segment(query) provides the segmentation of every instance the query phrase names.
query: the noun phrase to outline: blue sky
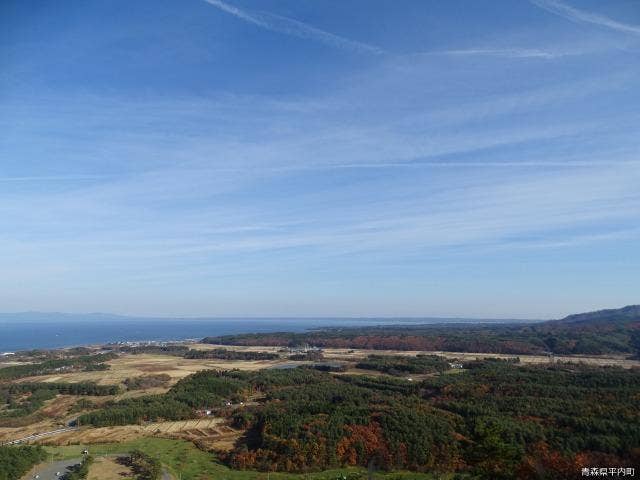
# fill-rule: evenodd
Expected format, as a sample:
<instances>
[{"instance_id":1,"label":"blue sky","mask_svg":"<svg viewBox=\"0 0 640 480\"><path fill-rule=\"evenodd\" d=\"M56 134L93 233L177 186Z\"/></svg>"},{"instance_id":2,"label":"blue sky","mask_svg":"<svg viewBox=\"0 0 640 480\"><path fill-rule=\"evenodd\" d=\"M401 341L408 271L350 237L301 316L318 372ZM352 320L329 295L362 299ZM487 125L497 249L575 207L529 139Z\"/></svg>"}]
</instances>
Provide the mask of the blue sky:
<instances>
[{"instance_id":1,"label":"blue sky","mask_svg":"<svg viewBox=\"0 0 640 480\"><path fill-rule=\"evenodd\" d=\"M452 316L547 318L590 309L638 303L640 262L640 5L637 0L587 1L523 0L373 1L303 0L5 1L0 6L0 309L171 315L279 315Z\"/></svg>"}]
</instances>

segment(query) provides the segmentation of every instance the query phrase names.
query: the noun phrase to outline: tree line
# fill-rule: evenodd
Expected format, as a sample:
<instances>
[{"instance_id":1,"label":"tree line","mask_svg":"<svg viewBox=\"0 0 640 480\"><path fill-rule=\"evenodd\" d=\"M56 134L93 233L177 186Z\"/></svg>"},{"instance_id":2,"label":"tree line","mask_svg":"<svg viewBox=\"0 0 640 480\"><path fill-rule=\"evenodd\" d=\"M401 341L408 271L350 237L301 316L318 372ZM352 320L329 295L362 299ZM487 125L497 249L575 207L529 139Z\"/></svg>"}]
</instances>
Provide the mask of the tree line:
<instances>
[{"instance_id":1,"label":"tree line","mask_svg":"<svg viewBox=\"0 0 640 480\"><path fill-rule=\"evenodd\" d=\"M322 348L345 348L438 351L491 353L515 355L526 354L599 354L612 353L627 354L640 358L640 306L631 308L573 316L563 320L537 323L477 324L439 324L334 328L298 333L256 333L206 337L201 341L205 343L228 345L293 347L303 345L309 345Z\"/></svg>"},{"instance_id":2,"label":"tree line","mask_svg":"<svg viewBox=\"0 0 640 480\"><path fill-rule=\"evenodd\" d=\"M0 411L0 419L23 417L32 414L42 407L45 401L52 399L59 394L93 396L99 396L114 395L120 392L120 388L116 385L98 385L93 382L67 383L57 383L40 382L36 383L20 383L0 385L0 404L6 405L4 409Z\"/></svg>"},{"instance_id":3,"label":"tree line","mask_svg":"<svg viewBox=\"0 0 640 480\"><path fill-rule=\"evenodd\" d=\"M394 375L417 374L427 374L431 373L442 372L450 368L448 360L440 356L433 355L399 356L369 355L367 358L357 363L356 368L361 369L378 371Z\"/></svg>"},{"instance_id":4,"label":"tree line","mask_svg":"<svg viewBox=\"0 0 640 480\"><path fill-rule=\"evenodd\" d=\"M62 372L84 370L84 371L107 369L108 365L103 363L118 357L113 353L105 353L107 354L83 355L78 357L46 360L38 363L6 366L0 369L0 381L5 380L12 380L25 377L50 374L56 372Z\"/></svg>"},{"instance_id":5,"label":"tree line","mask_svg":"<svg viewBox=\"0 0 640 480\"><path fill-rule=\"evenodd\" d=\"M640 413L636 406L640 388L640 372L621 368L555 364L534 366L521 365L516 361L488 360L469 362L459 374L437 373L418 382L390 376L336 375L305 367L284 370L238 371L203 371L182 379L167 394L115 402L82 417L82 424L114 425L156 420L178 420L194 416L197 409L218 407L220 415L230 415L229 422L247 431L232 451L221 456L229 466L239 469L302 472L350 465L389 470L399 469L448 473L457 472L481 478L510 480L540 478L541 472L549 478L575 478L576 465L633 465L640 461ZM257 395L265 399L260 404L233 411L224 410L225 401L237 402ZM427 365L436 360L426 358Z\"/></svg>"},{"instance_id":6,"label":"tree line","mask_svg":"<svg viewBox=\"0 0 640 480\"><path fill-rule=\"evenodd\" d=\"M20 478L32 467L46 458L46 453L42 447L36 446L0 446L0 480L16 480Z\"/></svg>"},{"instance_id":7,"label":"tree line","mask_svg":"<svg viewBox=\"0 0 640 480\"><path fill-rule=\"evenodd\" d=\"M184 354L184 358L191 359L211 359L234 360L246 361L267 360L275 360L280 358L278 354L265 352L243 351L239 351L221 348L208 350L198 350L192 349Z\"/></svg>"},{"instance_id":8,"label":"tree line","mask_svg":"<svg viewBox=\"0 0 640 480\"><path fill-rule=\"evenodd\" d=\"M68 468L68 472L61 476L62 480L82 480L86 479L89 473L89 470L94 461L93 457L89 455L86 455L79 464L73 466Z\"/></svg>"},{"instance_id":9,"label":"tree line","mask_svg":"<svg viewBox=\"0 0 640 480\"><path fill-rule=\"evenodd\" d=\"M129 456L124 458L124 463L131 467L138 480L158 480L162 473L162 466L159 460L148 455L140 450L134 450Z\"/></svg>"},{"instance_id":10,"label":"tree line","mask_svg":"<svg viewBox=\"0 0 640 480\"><path fill-rule=\"evenodd\" d=\"M133 354L146 354L169 355L176 356L188 359L209 359L232 360L248 361L263 360L274 360L279 358L278 354L273 353L246 351L239 351L223 348L217 348L209 350L202 350L192 349L184 345L143 345L141 346L127 346L109 347L119 352Z\"/></svg>"}]
</instances>

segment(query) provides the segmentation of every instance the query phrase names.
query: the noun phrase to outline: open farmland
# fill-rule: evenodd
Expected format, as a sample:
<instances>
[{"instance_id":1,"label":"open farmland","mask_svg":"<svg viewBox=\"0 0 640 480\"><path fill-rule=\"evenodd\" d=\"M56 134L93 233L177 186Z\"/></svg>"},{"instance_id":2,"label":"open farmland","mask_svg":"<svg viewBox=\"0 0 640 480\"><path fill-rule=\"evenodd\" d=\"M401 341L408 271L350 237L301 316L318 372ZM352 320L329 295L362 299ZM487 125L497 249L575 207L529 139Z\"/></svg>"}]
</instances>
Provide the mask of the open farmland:
<instances>
[{"instance_id":1,"label":"open farmland","mask_svg":"<svg viewBox=\"0 0 640 480\"><path fill-rule=\"evenodd\" d=\"M203 370L236 370L251 372L279 367L284 369L326 361L342 365L344 369L332 373L345 378L345 382L357 384L360 380L349 380L348 376L378 378L383 382L395 382L409 377L414 384L444 374L468 372L467 369L448 369L447 361L456 361L473 368L473 362L486 358L519 359L519 364L522 368L562 362L597 366L612 365L628 368L640 366L640 361L627 359L619 355L594 356L578 355L513 355L465 352L437 352L396 350L329 348L312 352L319 357L315 360L290 360L289 355L300 351L283 351L282 347L266 346L236 346L205 344L189 344L190 348L198 350L224 349L237 352L261 352L280 355L276 360L245 360L191 359L163 353L119 353L117 358L107 360L108 370L97 370L58 372L14 380L10 383L69 383L92 382L102 386L119 385L122 390L113 395L89 396L59 394L44 403L34 414L14 419L17 423L0 428L0 441L21 439L33 434L55 431L81 415L104 407L106 402L128 400L151 395L162 395L184 378ZM161 439L187 441L203 449L236 455L248 426L236 424L223 416L181 420L169 416L139 419L127 424L104 426L84 422L79 429L64 431L28 441L49 446L116 444ZM427 368L422 371L397 370L397 366L417 364L411 357L437 355L444 358L445 370L433 371ZM166 383L128 390L132 379L165 375ZM377 369L359 365L373 364L370 357L389 357L381 360L383 368ZM118 466L111 462L103 470L114 473ZM246 406L262 408L260 403L250 402L245 398ZM78 403L82 398L85 404L78 410ZM424 359L428 363L436 360Z\"/></svg>"},{"instance_id":2,"label":"open farmland","mask_svg":"<svg viewBox=\"0 0 640 480\"><path fill-rule=\"evenodd\" d=\"M518 357L521 364L543 364L553 362L580 363L591 365L603 366L607 365L618 366L625 368L640 367L640 360L629 359L624 355L556 355L552 356L544 355L514 355L491 353L460 352L405 350L363 349L335 348L323 348L322 352L326 360L358 361L372 355L408 356L427 355L437 355L453 360L469 361L479 359L494 358L508 359ZM267 346L246 346L203 344L195 344L190 347L199 350L223 348L238 351L274 353L278 353L281 347Z\"/></svg>"},{"instance_id":3,"label":"open farmland","mask_svg":"<svg viewBox=\"0 0 640 480\"><path fill-rule=\"evenodd\" d=\"M24 438L34 434L52 431L66 425L78 415L73 408L81 398L87 398L97 408L107 402L165 393L173 385L183 378L198 371L210 369L221 369L257 370L275 365L278 361L235 361L200 359L185 359L175 356L151 354L125 354L108 362L110 368L102 371L82 371L44 375L19 379L13 382L26 383L38 382L55 383L67 383L94 382L100 385L121 385L126 379L155 374L166 374L171 378L164 386L137 390L123 390L119 395L110 395L86 397L71 395L58 395L54 398L45 402L43 407L29 416L7 419L5 424L0 427L0 443ZM207 431L210 425L204 425L205 430L200 432L196 430L189 431L188 424L182 428L167 424L144 428L135 426L122 428L116 432L100 431L92 434L85 430L69 432L62 437L67 441L76 441L79 434L81 439L87 438L87 443L106 438L118 441L123 438L137 438L144 435L157 434L166 435L181 431L181 438L194 439L198 438L223 437L230 432ZM57 435L46 439L52 441L61 438Z\"/></svg>"},{"instance_id":4,"label":"open farmland","mask_svg":"<svg viewBox=\"0 0 640 480\"><path fill-rule=\"evenodd\" d=\"M278 361L261 360L251 361L196 359L187 359L168 355L146 354L126 354L107 362L109 369L102 371L83 371L67 373L59 373L25 378L20 381L25 382L67 382L74 383L91 381L101 385L110 385L122 383L128 378L152 374L168 374L171 378L165 390L182 378L201 370L212 369L227 370L231 369L250 370L257 370L277 364Z\"/></svg>"},{"instance_id":5,"label":"open farmland","mask_svg":"<svg viewBox=\"0 0 640 480\"><path fill-rule=\"evenodd\" d=\"M33 434L54 430L66 425L68 421L73 417L70 411L73 406L80 397L65 395L57 395L54 399L47 401L43 407L34 415L13 419L9 419L12 425L0 426L0 443L26 437Z\"/></svg>"},{"instance_id":6,"label":"open farmland","mask_svg":"<svg viewBox=\"0 0 640 480\"><path fill-rule=\"evenodd\" d=\"M148 423L144 425L133 425L91 428L83 428L46 439L40 443L47 445L58 446L72 444L86 444L127 442L143 437L156 437L182 439L193 441L198 440L217 448L226 445L230 448L235 440L240 436L242 432L225 425L223 418L204 418L181 421Z\"/></svg>"}]
</instances>

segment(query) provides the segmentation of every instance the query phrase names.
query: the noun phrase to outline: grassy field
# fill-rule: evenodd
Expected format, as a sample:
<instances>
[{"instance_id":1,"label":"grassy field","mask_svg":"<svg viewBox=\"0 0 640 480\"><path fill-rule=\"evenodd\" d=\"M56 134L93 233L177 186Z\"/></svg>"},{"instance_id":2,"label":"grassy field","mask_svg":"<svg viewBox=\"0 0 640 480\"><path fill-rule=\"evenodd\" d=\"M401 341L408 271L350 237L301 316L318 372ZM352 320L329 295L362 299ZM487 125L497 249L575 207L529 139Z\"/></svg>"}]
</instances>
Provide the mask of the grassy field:
<instances>
[{"instance_id":1,"label":"grassy field","mask_svg":"<svg viewBox=\"0 0 640 480\"><path fill-rule=\"evenodd\" d=\"M179 380L200 370L211 369L227 370L231 369L257 370L274 366L288 361L285 353L280 360L262 361L233 361L198 359L186 359L174 356L151 354L125 354L109 362L110 370L60 373L17 380L23 381L68 382L93 381L102 385L122 384L125 379L160 373L167 374L170 378L166 385L142 390L124 391L116 396L90 397L91 402L98 406L107 401L165 392ZM38 442L53 445L135 442L142 438L147 442L153 437L170 440L200 441L209 448L224 450L231 448L241 433L224 425L219 425L220 420L207 419L188 422L166 422L161 424L95 428L88 428L44 438ZM77 415L74 406L81 396L59 395L54 399L50 400L36 413L23 418L14 419L0 427L0 442L22 438L34 433L39 433L53 430L66 423ZM346 361L348 374L386 375L381 372L355 369L355 363L371 354L406 356L428 353L435 353L450 359L458 359L463 362L488 357L511 357L506 355L471 353L401 351L391 350L380 351L330 348L324 350L325 359ZM573 356L569 357L556 356L554 361L566 361L602 365L618 365L627 368L640 365L639 361L627 360L618 356ZM538 364L551 362L550 357L538 355L519 355L522 364ZM256 351L274 353L279 351L279 347L230 347L225 348L241 351ZM215 345L191 344L192 348L204 349L219 348ZM410 375L414 380L418 381L428 375ZM446 373L459 374L461 370L452 370Z\"/></svg>"},{"instance_id":2,"label":"grassy field","mask_svg":"<svg viewBox=\"0 0 640 480\"><path fill-rule=\"evenodd\" d=\"M358 361L370 355L415 356L420 354L441 356L451 360L456 359L464 361L487 358L510 358L519 357L522 364L541 364L550 362L550 358L546 355L511 355L491 353L459 352L431 351L383 350L336 348L324 348L323 353L324 357L329 360ZM640 367L640 360L632 360L625 358L629 355L554 355L553 362L582 363L601 366L606 365L615 365L625 368ZM196 349L206 349L223 348L232 350L243 351L277 353L281 347L261 346L238 346L203 344L193 344L189 347Z\"/></svg>"},{"instance_id":3,"label":"grassy field","mask_svg":"<svg viewBox=\"0 0 640 480\"><path fill-rule=\"evenodd\" d=\"M247 480L251 479L276 480L336 480L342 474L361 474L362 479L366 479L366 472L361 469L347 468L306 474L266 473L251 471L234 471L217 462L214 455L199 450L192 444L186 441L155 438L142 438L131 442L91 445L87 447L80 445L57 447L46 447L47 451L56 459L76 458L81 456L83 448L89 448L91 454L97 457L102 455L123 454L135 449L139 449L152 456L159 459L172 475L183 480ZM390 480L431 480L438 478L428 474L419 474L408 472L395 472L393 473L376 473L374 478Z\"/></svg>"},{"instance_id":4,"label":"grassy field","mask_svg":"<svg viewBox=\"0 0 640 480\"><path fill-rule=\"evenodd\" d=\"M144 354L136 355L126 354L108 362L110 369L103 371L92 371L51 374L21 379L18 382L72 382L92 381L102 385L121 384L125 379L153 374L166 374L171 378L166 386L143 391L128 392L122 396L136 396L147 393L163 393L179 380L200 370L211 369L227 370L231 369L250 370L257 370L270 367L286 361L286 354L279 360L244 361L235 360L186 359L168 355ZM509 358L517 355L508 355L476 353L440 352L342 349L329 348L324 350L325 359L357 362L371 354L383 355L414 356L420 354L429 354L440 355L446 358L466 361L490 357ZM628 368L635 366L640 368L640 361L613 356L554 356L554 361L582 363L597 365L616 365ZM191 348L200 349L223 348L242 351L277 353L279 347L247 347L192 344ZM522 364L538 364L550 362L550 358L543 355L518 355Z\"/></svg>"},{"instance_id":5,"label":"grassy field","mask_svg":"<svg viewBox=\"0 0 640 480\"><path fill-rule=\"evenodd\" d=\"M111 400L118 400L152 394L160 394L165 392L180 379L201 370L212 369L228 370L229 369L256 370L274 365L274 361L232 361L199 359L194 360L165 355L142 354L138 355L123 355L109 362L110 369L103 371L96 371L61 373L19 379L18 382L71 382L92 381L102 385L122 384L125 379L157 373L166 373L172 378L165 386L124 392L115 396L86 397L97 406ZM72 409L81 396L59 395L54 399L50 400L36 413L25 417L13 419L0 426L0 442L18 439L32 434L53 430L66 423L77 415ZM98 432L94 434L81 432L72 432L73 435L88 435L87 438L65 438L66 441L93 441L103 433L108 433L106 441L117 441L136 438L146 433L138 432L139 426L123 427L119 433L122 437L115 437L108 432ZM199 437L194 430L193 438ZM161 427L159 434L165 433ZM51 437L46 440L52 440L58 437ZM217 439L212 439L212 444Z\"/></svg>"},{"instance_id":6,"label":"grassy field","mask_svg":"<svg viewBox=\"0 0 640 480\"><path fill-rule=\"evenodd\" d=\"M142 354L136 355L126 354L108 362L110 369L103 371L90 371L52 374L25 378L19 381L24 382L68 382L75 383L85 381L92 381L102 385L110 385L122 383L125 379L152 374L168 374L171 378L165 390L182 378L201 370L210 369L216 369L227 370L231 369L250 370L256 370L269 367L277 363L277 361L235 361L196 359L186 359L174 356L151 354Z\"/></svg>"},{"instance_id":7,"label":"grassy field","mask_svg":"<svg viewBox=\"0 0 640 480\"><path fill-rule=\"evenodd\" d=\"M132 478L133 474L130 468L122 465L118 463L117 458L111 457L101 457L96 459L89 469L89 473L86 480L121 480L124 478Z\"/></svg>"}]
</instances>

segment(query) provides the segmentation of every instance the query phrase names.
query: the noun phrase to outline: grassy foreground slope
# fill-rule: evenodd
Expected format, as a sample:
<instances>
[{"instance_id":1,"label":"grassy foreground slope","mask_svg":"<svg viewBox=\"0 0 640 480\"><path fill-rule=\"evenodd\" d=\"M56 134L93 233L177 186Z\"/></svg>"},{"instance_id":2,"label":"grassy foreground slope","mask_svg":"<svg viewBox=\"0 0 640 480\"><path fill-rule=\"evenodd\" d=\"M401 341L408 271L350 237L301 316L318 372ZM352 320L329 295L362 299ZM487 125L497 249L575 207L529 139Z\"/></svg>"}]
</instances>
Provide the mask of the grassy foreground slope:
<instances>
[{"instance_id":1,"label":"grassy foreground slope","mask_svg":"<svg viewBox=\"0 0 640 480\"><path fill-rule=\"evenodd\" d=\"M212 454L199 450L191 443L185 441L156 438L144 438L135 441L115 444L100 444L88 446L92 455L96 456L127 453L136 450L140 450L154 458L158 459L175 478L179 476L184 480L202 480L207 479L234 480L267 479L267 474L263 472L233 470L219 462ZM343 475L350 478L366 478L365 470L360 468L343 468L305 474L298 474L270 472L268 478L274 480L335 480ZM47 453L52 454L55 459L79 458L85 446L75 445L59 447L46 447ZM415 480L430 480L435 478L429 474L419 474L411 472L403 472L385 473L376 473L376 478L380 479Z\"/></svg>"}]
</instances>

